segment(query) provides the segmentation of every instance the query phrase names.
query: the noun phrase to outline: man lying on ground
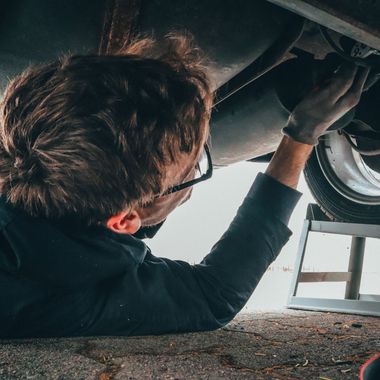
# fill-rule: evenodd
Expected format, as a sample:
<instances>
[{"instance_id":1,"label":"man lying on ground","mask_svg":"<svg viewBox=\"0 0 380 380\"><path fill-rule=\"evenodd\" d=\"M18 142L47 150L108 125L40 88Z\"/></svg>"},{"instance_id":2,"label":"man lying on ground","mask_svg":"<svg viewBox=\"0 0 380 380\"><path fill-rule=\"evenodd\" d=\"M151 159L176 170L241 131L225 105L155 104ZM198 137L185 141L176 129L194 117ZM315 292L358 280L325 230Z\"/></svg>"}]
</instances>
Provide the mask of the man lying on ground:
<instances>
[{"instance_id":1,"label":"man lying on ground","mask_svg":"<svg viewBox=\"0 0 380 380\"><path fill-rule=\"evenodd\" d=\"M228 323L244 306L266 270L291 235L287 223L300 194L295 190L301 172L314 145L329 126L358 102L368 73L353 66L342 66L331 81L316 89L295 108L284 131L285 135L265 174L259 174L228 229L200 264L195 265L154 256L139 236L139 231L162 223L172 211L190 197L192 186L210 176L212 167L208 144L212 94L206 72L197 50L183 37L167 37L166 47L161 50L150 40L140 40L116 56L71 56L27 70L9 84L2 103L0 145L0 338L23 337L156 334L216 329ZM194 238L189 230L189 241Z\"/></svg>"}]
</instances>

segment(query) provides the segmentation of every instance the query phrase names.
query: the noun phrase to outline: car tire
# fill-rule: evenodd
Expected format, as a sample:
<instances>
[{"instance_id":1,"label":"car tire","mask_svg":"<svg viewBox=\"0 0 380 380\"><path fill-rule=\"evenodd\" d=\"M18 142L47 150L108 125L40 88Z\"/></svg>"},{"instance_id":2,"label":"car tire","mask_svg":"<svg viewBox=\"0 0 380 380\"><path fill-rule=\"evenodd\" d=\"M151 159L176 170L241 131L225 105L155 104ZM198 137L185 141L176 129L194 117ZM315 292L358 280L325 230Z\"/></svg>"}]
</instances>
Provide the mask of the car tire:
<instances>
[{"instance_id":1,"label":"car tire","mask_svg":"<svg viewBox=\"0 0 380 380\"><path fill-rule=\"evenodd\" d=\"M320 152L323 147L318 146L313 152L305 167L304 173L307 184L313 196L320 207L329 219L336 221L369 224L380 224L380 204L366 204L359 200L355 201L354 197L349 197L342 195L343 191L338 191L339 186L345 186L345 184L337 178L332 175L329 176L326 172L328 172L321 162L320 156L318 156L318 148ZM342 163L344 158L340 157Z\"/></svg>"}]
</instances>

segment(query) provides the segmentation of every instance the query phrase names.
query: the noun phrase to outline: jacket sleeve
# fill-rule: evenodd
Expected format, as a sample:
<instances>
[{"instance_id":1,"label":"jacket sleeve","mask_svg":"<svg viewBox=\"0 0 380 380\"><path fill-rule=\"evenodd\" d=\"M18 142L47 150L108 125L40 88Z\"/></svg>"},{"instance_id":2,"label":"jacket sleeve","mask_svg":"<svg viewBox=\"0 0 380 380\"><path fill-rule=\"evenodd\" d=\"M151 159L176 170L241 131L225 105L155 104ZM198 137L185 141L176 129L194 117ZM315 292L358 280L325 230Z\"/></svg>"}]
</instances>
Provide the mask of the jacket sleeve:
<instances>
[{"instance_id":1,"label":"jacket sleeve","mask_svg":"<svg viewBox=\"0 0 380 380\"><path fill-rule=\"evenodd\" d=\"M83 324L83 329L89 328L88 334L139 335L192 331L211 330L225 325L238 313L248 300L267 268L277 256L292 233L286 225L293 209L301 194L263 174L259 174L228 229L214 246L209 254L198 265L191 265L185 262L155 257L148 251L145 259L132 270L117 278L103 283L96 297L97 309L91 322Z\"/></svg>"}]
</instances>

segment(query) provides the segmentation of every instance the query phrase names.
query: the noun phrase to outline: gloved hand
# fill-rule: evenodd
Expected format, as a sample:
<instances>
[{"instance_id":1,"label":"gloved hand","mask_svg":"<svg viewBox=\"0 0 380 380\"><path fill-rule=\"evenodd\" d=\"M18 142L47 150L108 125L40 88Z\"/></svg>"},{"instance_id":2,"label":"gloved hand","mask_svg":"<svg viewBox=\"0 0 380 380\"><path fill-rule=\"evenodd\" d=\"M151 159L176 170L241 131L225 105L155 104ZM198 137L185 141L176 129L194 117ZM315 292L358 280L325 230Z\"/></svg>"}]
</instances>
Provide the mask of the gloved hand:
<instances>
[{"instance_id":1,"label":"gloved hand","mask_svg":"<svg viewBox=\"0 0 380 380\"><path fill-rule=\"evenodd\" d=\"M358 104L365 83L369 72L368 68L359 68L355 65L350 63L345 63L336 72L334 76L317 87L296 106L289 118L287 126L283 128L282 133L299 142L311 145L318 145L318 139L333 123Z\"/></svg>"}]
</instances>

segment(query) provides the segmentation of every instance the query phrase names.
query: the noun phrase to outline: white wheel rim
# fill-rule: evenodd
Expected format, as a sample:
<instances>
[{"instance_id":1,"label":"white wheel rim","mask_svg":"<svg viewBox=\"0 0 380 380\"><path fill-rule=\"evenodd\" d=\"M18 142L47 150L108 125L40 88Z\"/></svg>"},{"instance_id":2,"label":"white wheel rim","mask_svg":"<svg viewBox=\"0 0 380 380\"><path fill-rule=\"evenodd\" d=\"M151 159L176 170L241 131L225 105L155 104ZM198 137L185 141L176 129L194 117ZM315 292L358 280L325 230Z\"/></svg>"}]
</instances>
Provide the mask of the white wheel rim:
<instances>
[{"instance_id":1,"label":"white wheel rim","mask_svg":"<svg viewBox=\"0 0 380 380\"><path fill-rule=\"evenodd\" d=\"M346 198L354 202L369 205L380 205L380 174L374 171L367 166L358 152L354 151L347 141L344 136L335 131L322 137L320 142L316 150L318 160L323 173L327 180L336 191Z\"/></svg>"}]
</instances>

